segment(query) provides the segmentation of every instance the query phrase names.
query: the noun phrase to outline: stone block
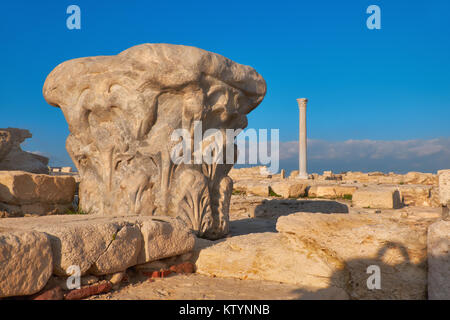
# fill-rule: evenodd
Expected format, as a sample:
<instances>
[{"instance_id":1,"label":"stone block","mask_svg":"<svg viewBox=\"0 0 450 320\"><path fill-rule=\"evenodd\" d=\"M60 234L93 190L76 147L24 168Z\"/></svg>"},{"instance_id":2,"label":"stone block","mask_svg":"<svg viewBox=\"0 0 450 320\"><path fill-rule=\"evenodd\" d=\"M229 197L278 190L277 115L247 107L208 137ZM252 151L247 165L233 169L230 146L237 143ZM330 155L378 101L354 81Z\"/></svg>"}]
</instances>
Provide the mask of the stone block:
<instances>
[{"instance_id":1,"label":"stone block","mask_svg":"<svg viewBox=\"0 0 450 320\"><path fill-rule=\"evenodd\" d=\"M4 129L0 129L0 171L5 170L9 171L16 170L37 173L43 173L47 174L49 170L47 166L49 159L41 155L29 152L26 152L21 149L20 144L27 139L32 137L32 135L27 129L9 128Z\"/></svg>"},{"instance_id":2,"label":"stone block","mask_svg":"<svg viewBox=\"0 0 450 320\"><path fill-rule=\"evenodd\" d=\"M450 221L438 221L429 226L428 233L428 282L428 299L435 300L450 300Z\"/></svg>"},{"instance_id":3,"label":"stone block","mask_svg":"<svg viewBox=\"0 0 450 320\"><path fill-rule=\"evenodd\" d=\"M60 214L64 213L71 207L74 197L76 186L75 178L68 176L52 176L44 174L35 174L22 171L0 171L0 206L5 210L16 211L25 214L45 215L50 214Z\"/></svg>"},{"instance_id":4,"label":"stone block","mask_svg":"<svg viewBox=\"0 0 450 320\"><path fill-rule=\"evenodd\" d=\"M42 290L52 274L53 264L51 244L48 238L44 233L29 231L21 231L9 232L5 230L0 230L0 297L21 296L34 294Z\"/></svg>"},{"instance_id":5,"label":"stone block","mask_svg":"<svg viewBox=\"0 0 450 320\"><path fill-rule=\"evenodd\" d=\"M242 180L235 182L233 186L234 189L239 191L243 191L247 194L266 197L269 195L269 183L263 181L245 180Z\"/></svg>"},{"instance_id":6,"label":"stone block","mask_svg":"<svg viewBox=\"0 0 450 320\"><path fill-rule=\"evenodd\" d=\"M438 171L439 181L439 193L440 203L443 205L450 205L450 169L446 170L442 170Z\"/></svg>"},{"instance_id":7,"label":"stone block","mask_svg":"<svg viewBox=\"0 0 450 320\"><path fill-rule=\"evenodd\" d=\"M294 284L298 285L299 290L309 291L328 290L333 290L338 298L343 299L349 298L343 288L345 284L345 277L339 277L331 278L334 273L344 268L342 262L327 255L319 250L311 250L307 245L278 233L257 233L232 237L218 243L213 244L200 251L196 264L197 273L215 277L234 278L250 280L263 280Z\"/></svg>"},{"instance_id":8,"label":"stone block","mask_svg":"<svg viewBox=\"0 0 450 320\"><path fill-rule=\"evenodd\" d=\"M325 185L312 185L308 190L308 197L327 198L332 199L339 198L343 198L347 195L353 195L358 188L354 186L347 186L333 185L327 184Z\"/></svg>"},{"instance_id":9,"label":"stone block","mask_svg":"<svg viewBox=\"0 0 450 320\"><path fill-rule=\"evenodd\" d=\"M195 237L182 223L175 219L162 217L157 217L153 218L144 218L140 224L144 242L143 248L138 257L138 263L140 264L165 258L180 255L189 252L194 248L195 242Z\"/></svg>"},{"instance_id":10,"label":"stone block","mask_svg":"<svg viewBox=\"0 0 450 320\"><path fill-rule=\"evenodd\" d=\"M346 284L345 289L352 299L425 299L427 289L427 269L426 265L427 237L427 224L420 224L406 221L399 216L394 218L392 214L319 214L302 212L280 217L277 222L276 229L283 234L304 244L310 252L321 252L333 259L342 263L343 271L332 276L337 278L348 277L342 279ZM369 277L368 270L369 266L378 266L380 271L381 289L368 289L367 282Z\"/></svg>"},{"instance_id":11,"label":"stone block","mask_svg":"<svg viewBox=\"0 0 450 320\"><path fill-rule=\"evenodd\" d=\"M88 274L103 275L123 271L134 265L177 255L191 251L194 247L195 237L191 231L179 220L167 217L125 216L127 217L95 215L69 215L65 216L50 216L35 218L6 218L1 220L1 226L7 231L36 231L45 233L50 240L53 259L53 274L60 276L68 276L67 268L72 265L79 266L82 275Z\"/></svg>"},{"instance_id":12,"label":"stone block","mask_svg":"<svg viewBox=\"0 0 450 320\"><path fill-rule=\"evenodd\" d=\"M290 180L285 180L287 181L282 181L270 183L270 187L276 194L280 195L284 198L296 198L304 196L306 191L307 185L307 184Z\"/></svg>"},{"instance_id":13,"label":"stone block","mask_svg":"<svg viewBox=\"0 0 450 320\"><path fill-rule=\"evenodd\" d=\"M410 184L406 185L402 185L398 186L400 192L401 198L404 204L410 206L415 206L430 207L434 205L431 193L433 187L425 185L415 185Z\"/></svg>"},{"instance_id":14,"label":"stone block","mask_svg":"<svg viewBox=\"0 0 450 320\"><path fill-rule=\"evenodd\" d=\"M299 171L297 170L292 170L290 173L289 177L287 178L292 179L296 179L298 177Z\"/></svg>"},{"instance_id":15,"label":"stone block","mask_svg":"<svg viewBox=\"0 0 450 320\"><path fill-rule=\"evenodd\" d=\"M354 192L352 198L352 202L355 207L366 208L393 209L397 209L402 207L402 205L399 191L395 189L391 188L376 188L360 188Z\"/></svg>"}]
</instances>

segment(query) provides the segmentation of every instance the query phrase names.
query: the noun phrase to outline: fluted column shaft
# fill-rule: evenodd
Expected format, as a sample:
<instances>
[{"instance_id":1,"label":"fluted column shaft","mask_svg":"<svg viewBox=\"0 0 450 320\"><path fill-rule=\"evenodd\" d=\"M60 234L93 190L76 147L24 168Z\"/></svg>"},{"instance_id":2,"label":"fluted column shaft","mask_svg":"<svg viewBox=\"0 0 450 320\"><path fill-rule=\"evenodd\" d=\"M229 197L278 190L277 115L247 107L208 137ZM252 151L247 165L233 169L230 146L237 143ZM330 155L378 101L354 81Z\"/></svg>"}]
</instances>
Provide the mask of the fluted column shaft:
<instances>
[{"instance_id":1,"label":"fluted column shaft","mask_svg":"<svg viewBox=\"0 0 450 320\"><path fill-rule=\"evenodd\" d=\"M298 178L303 179L308 179L307 168L307 140L306 117L306 108L308 100L305 98L297 99L299 109L299 173Z\"/></svg>"}]
</instances>

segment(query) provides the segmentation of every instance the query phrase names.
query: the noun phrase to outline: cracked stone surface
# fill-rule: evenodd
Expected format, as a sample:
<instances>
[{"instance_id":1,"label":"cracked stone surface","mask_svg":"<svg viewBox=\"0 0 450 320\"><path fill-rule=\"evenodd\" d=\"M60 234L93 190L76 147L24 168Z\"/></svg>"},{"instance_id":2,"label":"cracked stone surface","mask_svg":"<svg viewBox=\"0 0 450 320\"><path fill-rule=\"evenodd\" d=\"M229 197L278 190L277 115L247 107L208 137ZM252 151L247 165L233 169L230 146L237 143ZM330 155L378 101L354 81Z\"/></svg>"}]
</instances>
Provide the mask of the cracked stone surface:
<instances>
[{"instance_id":1,"label":"cracked stone surface","mask_svg":"<svg viewBox=\"0 0 450 320\"><path fill-rule=\"evenodd\" d=\"M191 231L182 223L168 217L152 217L130 216L120 217L112 216L78 215L69 215L65 216L50 216L34 218L3 218L0 232L7 234L14 231L33 231L45 234L49 239L51 244L53 260L53 274L61 276L68 276L67 270L70 265L79 265L82 275L87 274L104 275L124 270L136 264L182 254L191 251L194 245L195 238ZM30 248L30 250L38 250L38 248Z\"/></svg>"},{"instance_id":2,"label":"cracked stone surface","mask_svg":"<svg viewBox=\"0 0 450 320\"><path fill-rule=\"evenodd\" d=\"M49 239L42 233L30 231L19 231L4 233L0 228L0 297L22 295L28 295L36 293L44 287L52 273L52 254L51 245Z\"/></svg>"},{"instance_id":3,"label":"cracked stone surface","mask_svg":"<svg viewBox=\"0 0 450 320\"><path fill-rule=\"evenodd\" d=\"M429 225L440 218L440 208L413 207L398 209L385 209L381 210L350 207L351 201L313 200L309 199L291 200L253 196L233 195L230 212L230 233L228 238L214 241L200 239L193 251L182 258L194 262L203 274L179 275L149 282L144 277L105 295L98 296L91 299L306 299L426 299L426 231ZM366 283L368 277L367 266L372 263L381 265L382 290L368 290ZM180 262L179 256L150 263L146 267L164 268ZM330 214L317 213L317 206L329 211L340 206L348 206L348 213ZM252 218L251 206L264 206L266 214ZM282 224L292 229L280 232L276 230L277 219L289 219ZM277 252L287 251L286 255L293 259L277 258ZM309 210L309 213L294 214L298 209ZM306 216L298 218L297 214ZM370 228L375 230L373 235Z\"/></svg>"},{"instance_id":4,"label":"cracked stone surface","mask_svg":"<svg viewBox=\"0 0 450 320\"><path fill-rule=\"evenodd\" d=\"M350 201L311 200L307 199L291 200L237 195L232 197L231 214L231 233L228 239L210 242L199 251L196 263L199 273L213 277L235 278L265 281L278 281L297 286L299 290L319 292L331 290L343 292L353 299L425 299L427 292L427 227L440 217L440 209L414 207L398 209L386 209L380 210L350 207ZM366 269L371 265L377 265L381 268L382 290L368 290L366 282L369 276ZM338 204L348 204L348 213L321 213L315 209L318 204L329 209L338 208ZM264 208L265 214L252 218L253 210L245 209L254 206ZM298 212L299 208L310 212Z\"/></svg>"},{"instance_id":5,"label":"cracked stone surface","mask_svg":"<svg viewBox=\"0 0 450 320\"><path fill-rule=\"evenodd\" d=\"M138 263L138 256L142 249L143 243L143 239L140 228L136 225L125 225L117 231L105 250L92 265L89 271L89 273L96 275L111 274L125 270L125 269ZM118 260L123 262L118 264Z\"/></svg>"},{"instance_id":6,"label":"cracked stone surface","mask_svg":"<svg viewBox=\"0 0 450 320\"><path fill-rule=\"evenodd\" d=\"M434 300L450 300L450 221L445 221L441 220L431 225L428 230L428 298Z\"/></svg>"}]
</instances>

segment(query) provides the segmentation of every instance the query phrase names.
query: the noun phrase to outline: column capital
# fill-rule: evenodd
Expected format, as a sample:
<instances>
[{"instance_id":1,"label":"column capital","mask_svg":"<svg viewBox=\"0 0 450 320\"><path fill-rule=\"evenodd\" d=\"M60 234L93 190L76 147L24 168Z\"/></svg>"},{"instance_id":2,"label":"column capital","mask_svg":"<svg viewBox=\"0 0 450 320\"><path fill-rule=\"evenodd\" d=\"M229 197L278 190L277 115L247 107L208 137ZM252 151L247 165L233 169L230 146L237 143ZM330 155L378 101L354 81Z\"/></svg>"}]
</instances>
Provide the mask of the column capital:
<instances>
[{"instance_id":1,"label":"column capital","mask_svg":"<svg viewBox=\"0 0 450 320\"><path fill-rule=\"evenodd\" d=\"M297 100L299 108L306 108L306 107L308 100L307 98L301 98L297 99Z\"/></svg>"}]
</instances>

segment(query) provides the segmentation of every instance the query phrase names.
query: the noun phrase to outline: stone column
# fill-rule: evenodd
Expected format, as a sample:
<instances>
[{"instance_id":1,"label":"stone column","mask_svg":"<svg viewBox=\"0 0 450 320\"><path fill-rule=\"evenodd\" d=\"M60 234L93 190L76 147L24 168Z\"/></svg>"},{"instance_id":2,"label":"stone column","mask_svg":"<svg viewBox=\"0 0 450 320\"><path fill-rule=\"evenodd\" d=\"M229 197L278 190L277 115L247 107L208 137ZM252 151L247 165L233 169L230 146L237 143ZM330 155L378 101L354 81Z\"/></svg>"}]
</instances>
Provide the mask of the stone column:
<instances>
[{"instance_id":1,"label":"stone column","mask_svg":"<svg viewBox=\"0 0 450 320\"><path fill-rule=\"evenodd\" d=\"M442 208L442 219L448 221L450 220L449 207L450 209L450 169L446 169L444 170L440 170L437 172L439 181L438 185L439 189L439 193L440 201Z\"/></svg>"},{"instance_id":2,"label":"stone column","mask_svg":"<svg viewBox=\"0 0 450 320\"><path fill-rule=\"evenodd\" d=\"M297 99L299 109L299 172L298 179L308 179L307 168L307 141L306 118L306 108L308 100L304 98Z\"/></svg>"}]
</instances>

